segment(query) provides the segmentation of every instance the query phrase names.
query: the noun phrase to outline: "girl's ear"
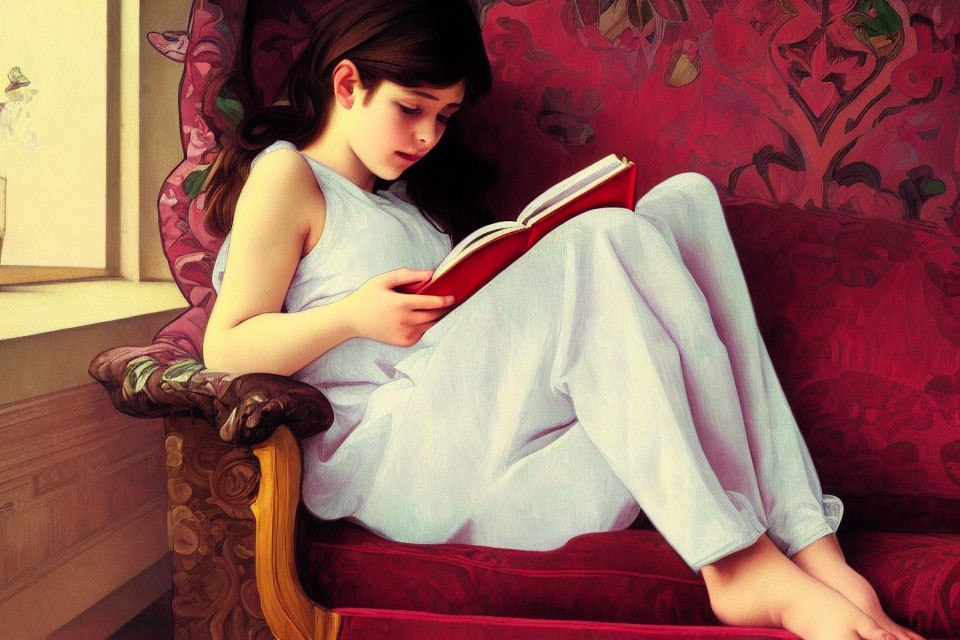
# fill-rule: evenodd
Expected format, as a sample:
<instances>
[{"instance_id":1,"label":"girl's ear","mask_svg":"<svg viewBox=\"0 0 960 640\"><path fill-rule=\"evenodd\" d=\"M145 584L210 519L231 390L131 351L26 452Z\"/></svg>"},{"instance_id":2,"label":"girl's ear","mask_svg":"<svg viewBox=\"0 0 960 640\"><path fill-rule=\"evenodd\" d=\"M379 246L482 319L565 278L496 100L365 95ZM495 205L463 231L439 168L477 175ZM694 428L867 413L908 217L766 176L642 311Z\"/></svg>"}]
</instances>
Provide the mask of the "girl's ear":
<instances>
[{"instance_id":1,"label":"girl's ear","mask_svg":"<svg viewBox=\"0 0 960 640\"><path fill-rule=\"evenodd\" d=\"M346 109L350 109L353 105L357 95L363 91L363 87L360 78L359 72L354 64L349 59L344 59L337 64L333 71L333 83L334 95L337 102Z\"/></svg>"}]
</instances>

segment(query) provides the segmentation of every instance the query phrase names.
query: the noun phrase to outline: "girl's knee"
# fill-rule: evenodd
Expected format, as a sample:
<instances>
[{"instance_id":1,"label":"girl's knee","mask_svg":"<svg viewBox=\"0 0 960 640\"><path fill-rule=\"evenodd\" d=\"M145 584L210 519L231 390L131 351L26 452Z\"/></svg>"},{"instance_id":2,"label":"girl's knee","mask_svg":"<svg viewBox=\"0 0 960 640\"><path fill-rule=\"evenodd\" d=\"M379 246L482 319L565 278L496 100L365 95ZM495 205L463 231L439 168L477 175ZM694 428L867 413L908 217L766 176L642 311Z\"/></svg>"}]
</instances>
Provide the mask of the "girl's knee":
<instances>
[{"instance_id":1,"label":"girl's knee","mask_svg":"<svg viewBox=\"0 0 960 640\"><path fill-rule=\"evenodd\" d=\"M693 172L684 172L671 177L666 180L661 184L667 187L683 190L688 193L716 195L716 189L711 180L701 173Z\"/></svg>"},{"instance_id":2,"label":"girl's knee","mask_svg":"<svg viewBox=\"0 0 960 640\"><path fill-rule=\"evenodd\" d=\"M664 221L677 238L686 238L723 233L726 229L726 222L716 189L711 181L700 173L687 172L674 176L656 186L639 201L636 208L638 213Z\"/></svg>"},{"instance_id":3,"label":"girl's knee","mask_svg":"<svg viewBox=\"0 0 960 640\"><path fill-rule=\"evenodd\" d=\"M703 191L712 193L716 193L716 189L713 183L708 177L703 174L695 172L685 172L674 176L692 189L698 191Z\"/></svg>"},{"instance_id":4,"label":"girl's knee","mask_svg":"<svg viewBox=\"0 0 960 640\"><path fill-rule=\"evenodd\" d=\"M694 172L685 172L673 176L656 185L646 194L641 198L640 202L652 197L675 195L697 201L701 201L718 198L715 186L705 175Z\"/></svg>"}]
</instances>

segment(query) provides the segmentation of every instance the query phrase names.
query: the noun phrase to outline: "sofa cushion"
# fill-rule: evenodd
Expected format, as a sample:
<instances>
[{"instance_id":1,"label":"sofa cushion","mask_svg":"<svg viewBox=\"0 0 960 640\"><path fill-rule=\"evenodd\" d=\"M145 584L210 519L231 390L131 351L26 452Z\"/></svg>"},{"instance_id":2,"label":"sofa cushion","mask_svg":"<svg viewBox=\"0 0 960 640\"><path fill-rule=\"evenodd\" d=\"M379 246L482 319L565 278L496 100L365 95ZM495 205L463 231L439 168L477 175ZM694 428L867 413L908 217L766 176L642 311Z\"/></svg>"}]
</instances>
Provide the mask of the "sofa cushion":
<instances>
[{"instance_id":1,"label":"sofa cushion","mask_svg":"<svg viewBox=\"0 0 960 640\"><path fill-rule=\"evenodd\" d=\"M960 377L960 238L920 223L870 220L848 213L730 202L725 205L726 217L744 272L764 341L817 468L824 492L841 496L846 507L844 529L928 532L960 532Z\"/></svg>"},{"instance_id":2,"label":"sofa cushion","mask_svg":"<svg viewBox=\"0 0 960 640\"><path fill-rule=\"evenodd\" d=\"M301 583L313 600L331 608L351 607L414 611L453 615L475 615L650 624L717 625L704 586L656 531L638 529L588 534L575 537L562 547L545 553L453 544L425 545L391 542L348 522L322 522L302 517L299 552ZM916 626L922 633L945 636L960 635L960 534L933 535L866 532L840 536L849 562L873 583L893 619Z\"/></svg>"},{"instance_id":3,"label":"sofa cushion","mask_svg":"<svg viewBox=\"0 0 960 640\"><path fill-rule=\"evenodd\" d=\"M841 532L838 536L848 562L872 584L891 618L918 630L926 637L960 637L960 533L946 534L921 534L857 532L846 534Z\"/></svg>"},{"instance_id":4,"label":"sofa cushion","mask_svg":"<svg viewBox=\"0 0 960 640\"><path fill-rule=\"evenodd\" d=\"M588 620L653 624L720 624L711 611L703 581L695 575L656 531L631 529L578 536L557 550L537 552L455 544L425 545L391 542L348 522L325 523L311 520L298 553L301 563L301 583L314 600L328 607L368 607L452 614L476 614L524 618Z\"/></svg>"},{"instance_id":5,"label":"sofa cushion","mask_svg":"<svg viewBox=\"0 0 960 640\"><path fill-rule=\"evenodd\" d=\"M663 625L638 625L615 623L550 620L530 620L489 616L451 616L417 612L351 608L336 610L344 617L339 640L448 640L454 637L458 640L714 640L796 640L798 636L782 630L752 627L718 627Z\"/></svg>"}]
</instances>

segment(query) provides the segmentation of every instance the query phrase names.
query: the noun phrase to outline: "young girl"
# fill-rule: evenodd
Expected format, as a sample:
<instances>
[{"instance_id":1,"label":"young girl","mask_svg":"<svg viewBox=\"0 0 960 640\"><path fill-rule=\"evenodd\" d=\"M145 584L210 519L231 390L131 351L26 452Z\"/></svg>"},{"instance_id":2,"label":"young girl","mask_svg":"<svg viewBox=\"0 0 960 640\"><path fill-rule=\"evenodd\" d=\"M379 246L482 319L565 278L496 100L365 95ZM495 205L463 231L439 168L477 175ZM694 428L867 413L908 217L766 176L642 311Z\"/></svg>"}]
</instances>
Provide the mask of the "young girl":
<instances>
[{"instance_id":1,"label":"young girl","mask_svg":"<svg viewBox=\"0 0 960 640\"><path fill-rule=\"evenodd\" d=\"M478 206L489 175L458 139L454 113L490 90L491 72L474 13L464 0L374 0L340 3L324 15L286 82L286 100L248 117L225 145L205 197L209 228L227 235L214 271L219 294L207 328L203 356L211 369L291 375L321 388L335 410L330 429L304 442L303 502L320 519L347 518L393 540L424 543L454 542L528 549L554 549L580 533L626 528L642 509L694 572L702 573L714 612L725 623L784 627L807 639L921 640L885 616L871 586L846 564L835 535L843 509L838 499L823 492L762 342L716 194L708 180L696 174L681 174L655 187L631 209L608 208L584 213L556 229L459 307L450 297L403 294L393 288L425 279L456 242L492 218Z\"/></svg>"}]
</instances>

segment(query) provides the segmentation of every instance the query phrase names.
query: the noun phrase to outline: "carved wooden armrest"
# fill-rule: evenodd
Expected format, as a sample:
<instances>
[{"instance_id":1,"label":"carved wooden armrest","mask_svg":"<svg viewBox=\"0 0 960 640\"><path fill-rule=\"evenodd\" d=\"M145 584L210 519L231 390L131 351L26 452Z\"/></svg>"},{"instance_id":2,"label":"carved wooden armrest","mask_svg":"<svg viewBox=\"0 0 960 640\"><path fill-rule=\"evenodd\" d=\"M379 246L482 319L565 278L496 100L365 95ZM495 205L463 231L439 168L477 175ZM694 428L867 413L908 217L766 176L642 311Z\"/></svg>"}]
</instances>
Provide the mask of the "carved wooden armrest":
<instances>
[{"instance_id":1,"label":"carved wooden armrest","mask_svg":"<svg viewBox=\"0 0 960 640\"><path fill-rule=\"evenodd\" d=\"M236 375L208 369L191 353L167 343L155 343L146 347L120 347L106 351L95 358L89 368L89 373L107 388L114 406L120 411L138 417L159 417L188 414L201 416L215 426L221 439L226 442L247 445L264 441L281 425L286 425L299 440L319 433L332 423L333 413L328 401L316 387L283 376L263 373Z\"/></svg>"},{"instance_id":2,"label":"carved wooden armrest","mask_svg":"<svg viewBox=\"0 0 960 640\"><path fill-rule=\"evenodd\" d=\"M106 387L116 408L138 417L173 417L167 438L169 486L171 501L172 544L176 568L186 561L195 564L212 561L186 543L204 535L186 536L178 548L177 522L188 529L191 523L219 519L218 527L228 527L235 542L254 532L244 522L251 510L255 520L254 559L223 557L219 561L232 566L249 562L256 577L257 593L263 616L275 637L287 640L334 640L339 632L340 616L312 601L303 591L296 571L294 531L299 502L301 463L298 440L320 432L332 422L332 410L328 401L315 387L281 376L266 374L233 375L208 369L189 352L169 344L157 342L144 348L120 347L100 354L90 365L89 373ZM187 606L190 623L204 615ZM254 463L247 448L228 445L253 445ZM216 425L221 444L207 424ZM202 418L202 422L185 416L192 414Z\"/></svg>"}]
</instances>

